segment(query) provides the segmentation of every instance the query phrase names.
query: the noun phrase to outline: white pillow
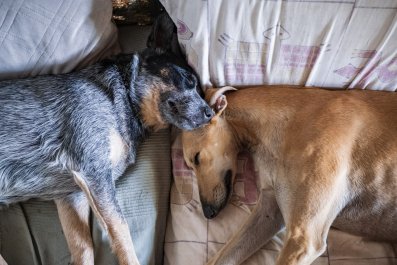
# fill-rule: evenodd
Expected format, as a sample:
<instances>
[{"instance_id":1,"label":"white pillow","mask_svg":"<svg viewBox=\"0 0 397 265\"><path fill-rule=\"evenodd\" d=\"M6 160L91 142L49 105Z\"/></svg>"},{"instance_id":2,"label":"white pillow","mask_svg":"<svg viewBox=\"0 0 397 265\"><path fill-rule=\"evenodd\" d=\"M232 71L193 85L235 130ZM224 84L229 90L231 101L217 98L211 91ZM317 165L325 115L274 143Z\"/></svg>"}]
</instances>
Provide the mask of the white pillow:
<instances>
[{"instance_id":1,"label":"white pillow","mask_svg":"<svg viewBox=\"0 0 397 265\"><path fill-rule=\"evenodd\" d=\"M247 1L236 0L212 1L192 0L188 1L170 0L161 0L163 4L178 27L179 40L185 50L189 61L199 74L204 85L217 87L228 85L284 84L344 88L363 88L393 91L397 90L397 22L395 18L397 1L391 0L380 1L360 0L352 1L348 0L266 1L261 0Z\"/></svg>"},{"instance_id":2,"label":"white pillow","mask_svg":"<svg viewBox=\"0 0 397 265\"><path fill-rule=\"evenodd\" d=\"M33 76L40 74L53 74L69 72L77 67L83 67L118 51L117 30L111 20L112 16L112 2L108 0L65 0L61 1L47 0L2 0L0 4L0 79L6 79Z\"/></svg>"}]
</instances>

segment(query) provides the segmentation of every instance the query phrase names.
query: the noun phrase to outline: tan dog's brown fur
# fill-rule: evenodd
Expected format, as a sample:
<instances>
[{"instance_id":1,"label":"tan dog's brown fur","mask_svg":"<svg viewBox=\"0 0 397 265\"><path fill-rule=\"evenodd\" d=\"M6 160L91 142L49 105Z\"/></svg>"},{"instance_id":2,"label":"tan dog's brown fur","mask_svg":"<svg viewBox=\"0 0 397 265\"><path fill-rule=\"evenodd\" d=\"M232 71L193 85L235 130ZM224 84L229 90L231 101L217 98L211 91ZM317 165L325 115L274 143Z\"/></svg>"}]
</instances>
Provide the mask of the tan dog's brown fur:
<instances>
[{"instance_id":1,"label":"tan dog's brown fur","mask_svg":"<svg viewBox=\"0 0 397 265\"><path fill-rule=\"evenodd\" d=\"M222 102L219 108L215 105L218 114L211 123L203 128L183 133L182 137L185 160L197 175L201 201L216 215L223 207L230 194L224 179L226 170L232 170L234 179L238 151L245 147L252 152L259 175L258 184L261 194L256 208L241 229L208 264L239 264L260 248L274 235L285 226L287 233L283 248L277 261L277 265L310 264L325 250L327 235L331 225L348 232L382 240L397 241L397 94L390 92L368 91L333 91L320 89L290 88L280 86L249 88L227 93L227 98L214 97L214 91L207 91L207 101Z\"/></svg>"}]
</instances>

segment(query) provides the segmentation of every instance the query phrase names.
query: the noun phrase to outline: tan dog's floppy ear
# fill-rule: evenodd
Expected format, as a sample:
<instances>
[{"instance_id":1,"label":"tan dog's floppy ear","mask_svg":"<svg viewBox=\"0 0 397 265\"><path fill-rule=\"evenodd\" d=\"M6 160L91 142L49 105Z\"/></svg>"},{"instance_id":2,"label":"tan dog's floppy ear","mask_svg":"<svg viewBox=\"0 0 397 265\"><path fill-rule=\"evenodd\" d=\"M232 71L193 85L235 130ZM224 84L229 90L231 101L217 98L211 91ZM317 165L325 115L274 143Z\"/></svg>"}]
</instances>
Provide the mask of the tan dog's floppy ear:
<instances>
[{"instance_id":1,"label":"tan dog's floppy ear","mask_svg":"<svg viewBox=\"0 0 397 265\"><path fill-rule=\"evenodd\" d=\"M226 107L227 103L226 96L223 94L227 91L234 90L238 90L235 88L230 86L226 86L218 89L207 89L205 93L205 98L208 103L213 110L217 114L212 118L211 123L215 122L222 113Z\"/></svg>"}]
</instances>

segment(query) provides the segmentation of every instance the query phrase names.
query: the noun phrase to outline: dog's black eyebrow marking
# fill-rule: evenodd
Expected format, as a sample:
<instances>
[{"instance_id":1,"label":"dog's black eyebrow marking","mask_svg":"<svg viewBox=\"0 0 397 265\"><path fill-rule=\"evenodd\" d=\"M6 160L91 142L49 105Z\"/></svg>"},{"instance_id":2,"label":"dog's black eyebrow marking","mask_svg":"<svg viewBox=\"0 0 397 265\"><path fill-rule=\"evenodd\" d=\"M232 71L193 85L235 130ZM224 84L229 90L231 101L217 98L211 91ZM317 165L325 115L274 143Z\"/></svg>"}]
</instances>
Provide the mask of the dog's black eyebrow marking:
<instances>
[{"instance_id":1,"label":"dog's black eyebrow marking","mask_svg":"<svg viewBox=\"0 0 397 265\"><path fill-rule=\"evenodd\" d=\"M194 163L197 167L200 163L200 160L199 162L200 159L199 160L200 153L201 152L197 152L194 158Z\"/></svg>"}]
</instances>

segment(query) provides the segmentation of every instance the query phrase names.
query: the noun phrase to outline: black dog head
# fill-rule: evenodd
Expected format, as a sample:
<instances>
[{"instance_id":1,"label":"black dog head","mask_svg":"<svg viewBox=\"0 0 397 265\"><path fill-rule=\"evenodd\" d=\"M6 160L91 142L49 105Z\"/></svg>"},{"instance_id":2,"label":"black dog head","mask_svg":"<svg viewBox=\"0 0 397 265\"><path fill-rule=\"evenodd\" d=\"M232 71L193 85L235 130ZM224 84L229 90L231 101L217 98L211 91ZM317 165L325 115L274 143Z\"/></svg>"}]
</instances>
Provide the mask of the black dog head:
<instances>
[{"instance_id":1,"label":"black dog head","mask_svg":"<svg viewBox=\"0 0 397 265\"><path fill-rule=\"evenodd\" d=\"M167 13L163 12L155 22L147 42L148 47L141 55L140 72L146 74L141 76L146 76L144 83L149 86L149 95L143 98L142 109L144 121L148 124L163 127L161 125L172 124L182 129L190 130L201 126L209 122L213 115L213 111L203 99L203 93L201 89L198 77L193 70L186 62L183 56L177 41L176 31L176 27Z\"/></svg>"}]
</instances>

